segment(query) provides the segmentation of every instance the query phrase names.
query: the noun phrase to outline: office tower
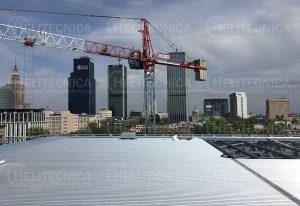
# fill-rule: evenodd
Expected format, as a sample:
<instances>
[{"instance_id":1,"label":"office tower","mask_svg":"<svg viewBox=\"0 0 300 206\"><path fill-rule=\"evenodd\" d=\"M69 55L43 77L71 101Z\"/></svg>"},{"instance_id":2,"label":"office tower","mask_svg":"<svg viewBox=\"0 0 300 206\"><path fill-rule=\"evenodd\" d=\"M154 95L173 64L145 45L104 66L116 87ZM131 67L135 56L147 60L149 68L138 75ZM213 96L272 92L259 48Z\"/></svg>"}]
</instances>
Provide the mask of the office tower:
<instances>
[{"instance_id":1,"label":"office tower","mask_svg":"<svg viewBox=\"0 0 300 206\"><path fill-rule=\"evenodd\" d=\"M182 121L188 121L188 108L187 77L187 73L186 69L169 66L167 68L167 108L168 118L170 123L178 123ZM171 57L171 61L179 63L184 63L185 59L185 52L172 52L170 53Z\"/></svg>"},{"instance_id":2,"label":"office tower","mask_svg":"<svg viewBox=\"0 0 300 206\"><path fill-rule=\"evenodd\" d=\"M275 99L270 99L266 100L266 113L267 119L280 120L287 120L289 115L289 100L286 98L273 98Z\"/></svg>"},{"instance_id":3,"label":"office tower","mask_svg":"<svg viewBox=\"0 0 300 206\"><path fill-rule=\"evenodd\" d=\"M83 113L95 115L96 111L96 82L94 76L94 62L91 58L87 57L74 58L73 71L68 79L68 107L70 112L74 114L79 114Z\"/></svg>"},{"instance_id":4,"label":"office tower","mask_svg":"<svg viewBox=\"0 0 300 206\"><path fill-rule=\"evenodd\" d=\"M233 117L237 117L244 118L244 119L248 117L247 110L247 97L245 92L237 92L230 94L230 104L231 116Z\"/></svg>"},{"instance_id":5,"label":"office tower","mask_svg":"<svg viewBox=\"0 0 300 206\"><path fill-rule=\"evenodd\" d=\"M227 116L228 114L228 99L205 99L204 102L204 115L207 116Z\"/></svg>"},{"instance_id":6,"label":"office tower","mask_svg":"<svg viewBox=\"0 0 300 206\"><path fill-rule=\"evenodd\" d=\"M10 82L5 86L1 87L0 88L0 109L26 109L30 108L30 104L26 104L25 101L25 88L24 84L22 84L16 62L16 59L13 71Z\"/></svg>"},{"instance_id":7,"label":"office tower","mask_svg":"<svg viewBox=\"0 0 300 206\"><path fill-rule=\"evenodd\" d=\"M122 118L126 119L127 117L127 68L123 65L109 65L108 68L108 104L109 110L113 111L112 112L112 116L116 118Z\"/></svg>"}]
</instances>

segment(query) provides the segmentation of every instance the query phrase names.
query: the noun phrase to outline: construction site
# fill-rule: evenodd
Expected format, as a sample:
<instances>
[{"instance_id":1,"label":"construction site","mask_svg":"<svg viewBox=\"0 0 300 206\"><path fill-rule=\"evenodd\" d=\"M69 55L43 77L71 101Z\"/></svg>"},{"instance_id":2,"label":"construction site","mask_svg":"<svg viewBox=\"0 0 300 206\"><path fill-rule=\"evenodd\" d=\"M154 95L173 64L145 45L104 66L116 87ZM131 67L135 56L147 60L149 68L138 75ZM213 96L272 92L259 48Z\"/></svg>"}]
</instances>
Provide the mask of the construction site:
<instances>
[{"instance_id":1,"label":"construction site","mask_svg":"<svg viewBox=\"0 0 300 206\"><path fill-rule=\"evenodd\" d=\"M205 81L207 77L207 62L203 59L194 59L188 58L189 61L179 62L172 62L171 54L161 53L155 53L155 48L153 48L150 32L150 28L167 43L173 51L180 51L179 47L174 44L167 36L160 31L152 24L148 20L144 18L113 16L60 12L56 12L44 10L32 10L12 9L2 8L0 11L4 12L16 12L52 15L86 17L104 19L108 19L131 20L137 22L137 32L141 32L142 48L128 48L120 46L97 42L90 40L82 39L70 36L65 36L61 34L50 33L46 31L37 30L5 24L0 24L0 39L5 40L16 41L24 44L25 47L32 47L37 46L50 47L58 49L62 49L74 52L80 52L92 55L98 55L111 57L119 59L124 59L128 60L129 69L140 70L144 73L144 100L143 104L145 120L146 133L151 132L155 132L155 114L156 110L155 91L155 65L171 66L173 68L189 69L194 71L196 81Z\"/></svg>"}]
</instances>

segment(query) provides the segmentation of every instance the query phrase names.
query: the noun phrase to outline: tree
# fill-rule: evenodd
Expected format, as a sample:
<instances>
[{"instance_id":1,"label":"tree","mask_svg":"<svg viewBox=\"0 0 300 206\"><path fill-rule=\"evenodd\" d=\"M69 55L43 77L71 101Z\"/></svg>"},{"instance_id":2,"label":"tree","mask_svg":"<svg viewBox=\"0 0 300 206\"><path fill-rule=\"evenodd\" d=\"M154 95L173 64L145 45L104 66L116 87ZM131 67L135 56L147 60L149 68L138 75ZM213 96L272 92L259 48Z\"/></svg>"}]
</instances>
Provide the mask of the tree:
<instances>
[{"instance_id":1,"label":"tree","mask_svg":"<svg viewBox=\"0 0 300 206\"><path fill-rule=\"evenodd\" d=\"M29 128L27 131L27 136L33 136L44 135L48 135L50 134L49 130L38 127L31 127L33 128Z\"/></svg>"},{"instance_id":2,"label":"tree","mask_svg":"<svg viewBox=\"0 0 300 206\"><path fill-rule=\"evenodd\" d=\"M295 118L293 118L291 122L293 129L295 129L297 124L299 124L299 121Z\"/></svg>"}]
</instances>

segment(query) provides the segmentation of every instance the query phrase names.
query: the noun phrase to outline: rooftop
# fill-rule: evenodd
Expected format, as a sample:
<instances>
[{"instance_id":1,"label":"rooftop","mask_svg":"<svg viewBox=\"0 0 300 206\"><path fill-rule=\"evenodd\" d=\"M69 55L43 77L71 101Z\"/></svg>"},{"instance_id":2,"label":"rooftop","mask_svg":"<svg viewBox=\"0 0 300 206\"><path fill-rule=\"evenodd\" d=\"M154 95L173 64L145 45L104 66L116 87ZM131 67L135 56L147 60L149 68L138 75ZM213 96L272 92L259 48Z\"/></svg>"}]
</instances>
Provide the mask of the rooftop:
<instances>
[{"instance_id":1,"label":"rooftop","mask_svg":"<svg viewBox=\"0 0 300 206\"><path fill-rule=\"evenodd\" d=\"M86 205L194 205L297 205L300 197L300 160L289 160L243 159L235 160L221 157L222 153L203 140L196 138L190 141L182 140L174 141L170 138L142 138L135 140L121 140L117 138L99 137L48 137L15 144L0 145L0 158L5 160L6 164L0 166L0 205ZM278 186L287 194L274 187L238 163L247 166Z\"/></svg>"}]
</instances>

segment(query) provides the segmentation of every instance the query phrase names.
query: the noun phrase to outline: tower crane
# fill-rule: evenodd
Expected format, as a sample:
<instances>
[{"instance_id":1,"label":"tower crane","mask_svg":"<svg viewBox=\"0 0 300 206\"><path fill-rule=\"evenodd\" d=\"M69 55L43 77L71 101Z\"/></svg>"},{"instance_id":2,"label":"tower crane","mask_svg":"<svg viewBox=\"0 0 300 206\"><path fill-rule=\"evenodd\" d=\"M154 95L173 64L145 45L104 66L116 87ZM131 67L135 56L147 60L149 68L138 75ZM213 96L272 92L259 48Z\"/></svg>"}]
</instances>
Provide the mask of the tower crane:
<instances>
[{"instance_id":1,"label":"tower crane","mask_svg":"<svg viewBox=\"0 0 300 206\"><path fill-rule=\"evenodd\" d=\"M113 57L120 59L127 59L130 69L143 70L144 72L144 101L145 123L145 133L151 128L155 130L155 64L161 65L177 67L184 69L192 69L195 73L195 81L205 81L207 68L206 61L201 59L194 60L190 62L177 63L172 61L171 54L155 53L152 45L150 33L150 27L151 25L147 19L143 18L124 18L127 19L138 19L141 26L140 32L142 33L143 42L143 46L142 50L133 48L127 48L119 46L103 43L57 34L12 25L0 24L0 39L17 41L22 43L28 47L32 47L36 45L86 53L91 54ZM42 11L19 10L11 9L0 9L0 10L23 11L27 12L44 13L70 15L85 16L111 18L123 18L125 17L88 15L79 14Z\"/></svg>"}]
</instances>

